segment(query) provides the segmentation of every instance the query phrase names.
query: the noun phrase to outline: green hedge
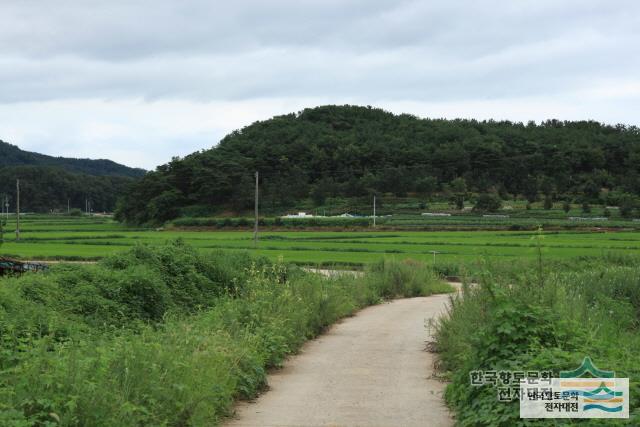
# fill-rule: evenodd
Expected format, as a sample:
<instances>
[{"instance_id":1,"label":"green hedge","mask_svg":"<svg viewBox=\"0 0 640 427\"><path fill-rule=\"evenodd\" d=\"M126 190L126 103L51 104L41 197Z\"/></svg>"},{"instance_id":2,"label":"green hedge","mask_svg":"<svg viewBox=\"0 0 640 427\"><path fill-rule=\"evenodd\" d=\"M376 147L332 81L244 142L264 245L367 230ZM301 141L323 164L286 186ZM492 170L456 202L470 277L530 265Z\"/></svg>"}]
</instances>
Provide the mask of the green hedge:
<instances>
[{"instance_id":1,"label":"green hedge","mask_svg":"<svg viewBox=\"0 0 640 427\"><path fill-rule=\"evenodd\" d=\"M366 227L372 224L372 219L361 217L355 218L344 218L340 217L332 218L324 218L320 217L308 218L285 218L277 217L275 218L259 218L259 225L269 227L299 228L308 227ZM228 228L243 228L252 227L254 223L254 218L181 218L173 221L169 224L176 227L205 227Z\"/></svg>"}]
</instances>

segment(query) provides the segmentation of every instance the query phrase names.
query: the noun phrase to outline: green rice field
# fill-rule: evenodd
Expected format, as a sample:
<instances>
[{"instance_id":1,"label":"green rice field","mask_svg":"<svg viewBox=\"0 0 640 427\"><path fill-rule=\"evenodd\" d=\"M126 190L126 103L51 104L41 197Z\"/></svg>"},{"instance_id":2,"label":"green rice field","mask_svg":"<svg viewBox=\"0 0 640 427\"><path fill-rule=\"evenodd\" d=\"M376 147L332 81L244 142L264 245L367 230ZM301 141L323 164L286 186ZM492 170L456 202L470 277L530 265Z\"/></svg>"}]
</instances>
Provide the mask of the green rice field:
<instances>
[{"instance_id":1,"label":"green rice field","mask_svg":"<svg viewBox=\"0 0 640 427\"><path fill-rule=\"evenodd\" d=\"M523 259L537 257L539 244L545 257L559 259L616 253L623 254L640 253L640 231L551 231L541 234L531 231L283 231L261 232L255 248L252 231L182 231L129 228L104 217L26 216L21 222L21 240L15 241L15 219L10 217L5 228L5 241L0 250L2 256L41 260L93 260L138 244L156 245L179 238L204 251L225 250L231 251L248 250L274 259L281 258L286 262L315 265L352 265L365 264L385 257L410 258L432 262L472 261L479 259Z\"/></svg>"}]
</instances>

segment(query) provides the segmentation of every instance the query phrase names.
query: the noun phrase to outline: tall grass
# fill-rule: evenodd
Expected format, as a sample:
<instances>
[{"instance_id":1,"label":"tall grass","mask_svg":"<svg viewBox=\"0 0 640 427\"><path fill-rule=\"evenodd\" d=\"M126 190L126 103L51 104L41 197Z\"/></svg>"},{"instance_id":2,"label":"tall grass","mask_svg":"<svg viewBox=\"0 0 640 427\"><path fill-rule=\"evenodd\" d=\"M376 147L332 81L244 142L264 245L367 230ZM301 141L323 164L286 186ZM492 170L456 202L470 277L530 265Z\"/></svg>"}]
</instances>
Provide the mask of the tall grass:
<instances>
[{"instance_id":1,"label":"tall grass","mask_svg":"<svg viewBox=\"0 0 640 427\"><path fill-rule=\"evenodd\" d=\"M367 279L368 285L374 289L376 293L384 298L392 298L401 296L412 297L437 293L450 292L451 289L449 285L435 280L436 274L432 268L426 268L423 263L409 259L401 262L390 259L384 259L367 266L364 272L368 273Z\"/></svg>"},{"instance_id":2,"label":"tall grass","mask_svg":"<svg viewBox=\"0 0 640 427\"><path fill-rule=\"evenodd\" d=\"M509 268L504 264L497 268L489 266L476 274L478 285L464 287L462 296L452 297L450 310L437 327L438 346L443 366L452 380L445 397L456 413L458 424L462 426L494 426L549 425L548 420L519 420L517 399L510 403L498 402L496 389L490 386L474 387L470 385L469 372L473 370L551 370L555 372L574 369L589 355L600 368L616 371L616 377L630 377L631 418L625 425L640 425L640 319L640 269L637 258L606 256L600 260L590 259L583 262L519 265ZM619 421L609 423L605 420L581 420L584 425L620 425ZM578 423L574 420L554 420L555 425Z\"/></svg>"},{"instance_id":3,"label":"tall grass","mask_svg":"<svg viewBox=\"0 0 640 427\"><path fill-rule=\"evenodd\" d=\"M127 252L110 257L97 266L60 267L43 276L32 276L0 282L0 320L2 369L0 373L0 425L17 426L59 425L76 426L188 426L214 425L230 414L235 400L254 397L265 387L267 369L279 365L304 342L340 318L351 314L360 308L391 297L422 295L449 289L424 265L388 261L375 265L362 276L340 275L329 278L278 263L272 263L242 255L202 255L181 243L158 248L137 247Z\"/></svg>"}]
</instances>

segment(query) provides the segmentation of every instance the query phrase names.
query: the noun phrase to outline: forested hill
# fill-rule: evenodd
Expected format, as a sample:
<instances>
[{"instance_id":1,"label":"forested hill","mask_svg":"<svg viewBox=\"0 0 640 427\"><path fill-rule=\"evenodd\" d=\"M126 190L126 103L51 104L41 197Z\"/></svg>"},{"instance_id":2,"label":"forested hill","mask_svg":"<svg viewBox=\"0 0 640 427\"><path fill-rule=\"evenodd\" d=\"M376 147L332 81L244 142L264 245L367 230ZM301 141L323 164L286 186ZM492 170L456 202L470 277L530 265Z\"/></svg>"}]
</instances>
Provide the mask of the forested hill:
<instances>
[{"instance_id":1,"label":"forested hill","mask_svg":"<svg viewBox=\"0 0 640 427\"><path fill-rule=\"evenodd\" d=\"M74 159L50 156L24 151L13 145L0 141L0 201L8 197L11 211L15 210L16 192L16 180L21 179L21 207L23 212L46 212L55 211L66 212L68 207L85 210L85 200L90 201L93 211L114 211L118 197L123 194L136 178L144 174L145 170L132 168L107 160Z\"/></svg>"},{"instance_id":2,"label":"forested hill","mask_svg":"<svg viewBox=\"0 0 640 427\"><path fill-rule=\"evenodd\" d=\"M262 205L289 207L308 197L321 205L327 196L358 197L376 192L400 195L411 193L426 195L452 191L451 183L467 182L465 192L494 192L506 198L521 194L531 200L543 194L555 198L585 198L595 201L608 191L640 193L640 130L636 127L604 125L593 121L567 122L551 120L540 124L466 120L422 119L411 115L395 115L380 109L352 106L323 106L258 122L228 135L214 148L177 159L144 176L126 196L119 212L119 218L132 222L164 221L199 206L214 208L224 207L239 211L252 207L254 170L261 174Z\"/></svg>"},{"instance_id":3,"label":"forested hill","mask_svg":"<svg viewBox=\"0 0 640 427\"><path fill-rule=\"evenodd\" d=\"M70 172L74 172L97 176L116 176L139 177L145 174L144 169L131 168L109 160L100 159L100 160L55 157L22 150L18 147L0 140L0 168L7 166L41 166L58 167Z\"/></svg>"},{"instance_id":4,"label":"forested hill","mask_svg":"<svg viewBox=\"0 0 640 427\"><path fill-rule=\"evenodd\" d=\"M58 167L38 166L11 166L9 167L0 167L0 199L9 196L10 210L14 213L16 197L16 179L20 179L20 199L22 212L66 212L68 206L73 209L85 210L85 200L91 202L91 207L94 212L113 212L116 206L117 199L128 190L129 186L134 182L136 178L117 176L97 176L68 172Z\"/></svg>"}]
</instances>

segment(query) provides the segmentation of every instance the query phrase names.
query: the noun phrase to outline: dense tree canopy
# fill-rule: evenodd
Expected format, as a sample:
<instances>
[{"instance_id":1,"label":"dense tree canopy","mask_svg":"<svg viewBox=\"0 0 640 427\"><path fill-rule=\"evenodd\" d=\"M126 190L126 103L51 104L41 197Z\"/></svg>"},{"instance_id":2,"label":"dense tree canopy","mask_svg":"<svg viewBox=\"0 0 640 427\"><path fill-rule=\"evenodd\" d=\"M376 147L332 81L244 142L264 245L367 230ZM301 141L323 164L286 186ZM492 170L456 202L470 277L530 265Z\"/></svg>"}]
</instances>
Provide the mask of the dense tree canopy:
<instances>
[{"instance_id":1,"label":"dense tree canopy","mask_svg":"<svg viewBox=\"0 0 640 427\"><path fill-rule=\"evenodd\" d=\"M94 212L113 211L118 197L126 192L130 184L134 182L134 178L111 176L94 176L67 172L59 168L40 166L16 166L0 168L0 201L5 195L9 197L10 209L14 212L16 199L16 179L20 179L20 200L22 212L35 212L66 211L68 201L71 208L85 209L85 198L90 202Z\"/></svg>"},{"instance_id":2,"label":"dense tree canopy","mask_svg":"<svg viewBox=\"0 0 640 427\"><path fill-rule=\"evenodd\" d=\"M107 160L76 159L50 156L21 150L16 146L0 141L0 201L8 195L11 210L15 209L16 191L16 179L21 179L21 204L23 212L37 212L66 211L68 201L72 208L85 209L85 199L89 200L94 211L113 211L118 197L122 195L134 178L144 175L145 170L132 168Z\"/></svg>"},{"instance_id":3,"label":"dense tree canopy","mask_svg":"<svg viewBox=\"0 0 640 427\"><path fill-rule=\"evenodd\" d=\"M164 221L193 206L224 207L240 211L251 207L254 170L260 172L263 203L272 206L291 207L301 199L310 198L320 205L327 196L355 197L374 192L389 192L400 196L410 193L430 194L438 192L450 192L460 199L467 191L519 195L534 201L541 193L553 197L579 195L588 198L598 198L603 189L636 194L640 192L640 129L621 125L611 126L591 121L569 122L550 120L540 124L466 120L421 119L411 115L397 115L370 107L344 106L323 106L255 123L228 135L214 148L175 159L143 177L123 199L119 211L119 218L133 222Z\"/></svg>"}]
</instances>

